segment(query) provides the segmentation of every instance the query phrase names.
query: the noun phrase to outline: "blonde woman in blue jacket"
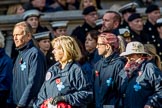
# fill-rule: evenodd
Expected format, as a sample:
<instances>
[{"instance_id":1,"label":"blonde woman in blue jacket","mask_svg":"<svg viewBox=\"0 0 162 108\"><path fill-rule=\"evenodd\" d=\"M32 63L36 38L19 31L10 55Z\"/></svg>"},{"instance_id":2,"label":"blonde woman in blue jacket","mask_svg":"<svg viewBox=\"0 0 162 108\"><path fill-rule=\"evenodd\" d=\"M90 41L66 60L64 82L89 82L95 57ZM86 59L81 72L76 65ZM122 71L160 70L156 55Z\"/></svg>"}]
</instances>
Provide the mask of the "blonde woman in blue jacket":
<instances>
[{"instance_id":1,"label":"blonde woman in blue jacket","mask_svg":"<svg viewBox=\"0 0 162 108\"><path fill-rule=\"evenodd\" d=\"M89 83L85 73L82 70L80 66L77 62L81 57L81 52L78 45L74 39L72 37L68 36L61 36L56 38L52 41L53 51L52 51L57 62L57 63L50 67L50 68L47 72L45 81L42 87L34 104L34 108L38 108L42 106L46 100L50 99L49 103L53 105L57 105L59 102L63 102L68 104L74 108L80 108L84 106L86 106L87 103L92 100L92 92L91 87Z\"/></svg>"}]
</instances>

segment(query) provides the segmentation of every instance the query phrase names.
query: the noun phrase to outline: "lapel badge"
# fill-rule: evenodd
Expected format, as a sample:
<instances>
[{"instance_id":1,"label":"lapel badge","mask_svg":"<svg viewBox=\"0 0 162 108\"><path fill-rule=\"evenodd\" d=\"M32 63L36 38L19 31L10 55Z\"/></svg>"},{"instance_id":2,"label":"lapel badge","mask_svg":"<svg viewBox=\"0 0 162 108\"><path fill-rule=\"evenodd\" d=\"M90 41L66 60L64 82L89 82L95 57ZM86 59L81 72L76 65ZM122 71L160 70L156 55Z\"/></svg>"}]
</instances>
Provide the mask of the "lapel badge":
<instances>
[{"instance_id":1,"label":"lapel badge","mask_svg":"<svg viewBox=\"0 0 162 108\"><path fill-rule=\"evenodd\" d=\"M65 88L65 87L61 81L58 85L57 83L57 87L59 91L60 91Z\"/></svg>"},{"instance_id":2,"label":"lapel badge","mask_svg":"<svg viewBox=\"0 0 162 108\"><path fill-rule=\"evenodd\" d=\"M26 62L24 62L19 66L21 67L21 71L25 71L24 70L26 67Z\"/></svg>"},{"instance_id":3,"label":"lapel badge","mask_svg":"<svg viewBox=\"0 0 162 108\"><path fill-rule=\"evenodd\" d=\"M59 84L61 82L60 78L58 78L55 80L56 84Z\"/></svg>"},{"instance_id":4,"label":"lapel badge","mask_svg":"<svg viewBox=\"0 0 162 108\"><path fill-rule=\"evenodd\" d=\"M96 77L100 76L99 75L99 72L97 71L95 71Z\"/></svg>"},{"instance_id":5,"label":"lapel badge","mask_svg":"<svg viewBox=\"0 0 162 108\"><path fill-rule=\"evenodd\" d=\"M110 79L106 80L107 86L110 86L113 82L112 78L108 78Z\"/></svg>"},{"instance_id":6,"label":"lapel badge","mask_svg":"<svg viewBox=\"0 0 162 108\"><path fill-rule=\"evenodd\" d=\"M51 72L47 72L45 79L46 81L50 79L52 75L51 76Z\"/></svg>"},{"instance_id":7,"label":"lapel badge","mask_svg":"<svg viewBox=\"0 0 162 108\"><path fill-rule=\"evenodd\" d=\"M21 65L23 63L23 59L21 58L20 57L19 64Z\"/></svg>"},{"instance_id":8,"label":"lapel badge","mask_svg":"<svg viewBox=\"0 0 162 108\"><path fill-rule=\"evenodd\" d=\"M137 83L132 87L134 88L136 92L140 90L141 88L140 84L138 83Z\"/></svg>"}]
</instances>

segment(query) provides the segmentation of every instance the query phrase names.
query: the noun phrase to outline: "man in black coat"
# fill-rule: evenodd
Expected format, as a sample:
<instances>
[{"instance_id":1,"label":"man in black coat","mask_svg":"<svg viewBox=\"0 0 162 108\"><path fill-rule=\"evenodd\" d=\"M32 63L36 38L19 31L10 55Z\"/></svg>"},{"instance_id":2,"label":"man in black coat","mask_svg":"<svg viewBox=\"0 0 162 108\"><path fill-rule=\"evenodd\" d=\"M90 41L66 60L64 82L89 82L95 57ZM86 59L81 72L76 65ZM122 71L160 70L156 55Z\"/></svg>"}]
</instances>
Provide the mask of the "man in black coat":
<instances>
[{"instance_id":1,"label":"man in black coat","mask_svg":"<svg viewBox=\"0 0 162 108\"><path fill-rule=\"evenodd\" d=\"M77 27L73 30L71 35L75 37L80 41L81 41L82 44L86 43L85 42L85 38L87 33L92 30L98 30L98 27L96 25L96 21L98 18L98 14L96 8L94 6L90 6L86 8L85 8L82 13L84 17L84 21L82 25Z\"/></svg>"}]
</instances>

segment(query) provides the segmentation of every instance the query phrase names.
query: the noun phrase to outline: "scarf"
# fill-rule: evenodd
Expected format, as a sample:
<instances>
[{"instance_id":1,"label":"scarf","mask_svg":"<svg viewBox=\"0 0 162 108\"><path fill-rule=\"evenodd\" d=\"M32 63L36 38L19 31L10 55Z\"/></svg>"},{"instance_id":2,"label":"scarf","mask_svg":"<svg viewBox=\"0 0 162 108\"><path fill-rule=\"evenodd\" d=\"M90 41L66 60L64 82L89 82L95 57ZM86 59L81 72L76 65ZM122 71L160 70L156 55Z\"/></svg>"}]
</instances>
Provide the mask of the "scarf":
<instances>
[{"instance_id":1,"label":"scarf","mask_svg":"<svg viewBox=\"0 0 162 108\"><path fill-rule=\"evenodd\" d=\"M135 70L137 70L141 65L146 58L140 58L135 61L128 61L125 66L124 69L126 73L128 78L130 78Z\"/></svg>"}]
</instances>

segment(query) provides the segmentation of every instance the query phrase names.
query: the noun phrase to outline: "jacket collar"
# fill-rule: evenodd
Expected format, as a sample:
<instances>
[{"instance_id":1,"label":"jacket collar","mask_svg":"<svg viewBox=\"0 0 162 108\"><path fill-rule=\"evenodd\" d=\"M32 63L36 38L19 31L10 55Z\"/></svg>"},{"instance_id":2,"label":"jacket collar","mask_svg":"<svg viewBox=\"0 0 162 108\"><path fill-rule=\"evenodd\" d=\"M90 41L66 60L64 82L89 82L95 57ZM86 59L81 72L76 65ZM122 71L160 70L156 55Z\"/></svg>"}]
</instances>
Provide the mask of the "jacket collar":
<instances>
[{"instance_id":1,"label":"jacket collar","mask_svg":"<svg viewBox=\"0 0 162 108\"><path fill-rule=\"evenodd\" d=\"M29 42L22 47L21 48L17 48L18 51L22 51L30 48L34 46L34 44L32 38Z\"/></svg>"},{"instance_id":2,"label":"jacket collar","mask_svg":"<svg viewBox=\"0 0 162 108\"><path fill-rule=\"evenodd\" d=\"M101 59L103 60L103 66L106 67L107 65L107 64L111 63L115 60L119 58L117 57L119 57L117 52L112 53L110 56L109 56L105 58Z\"/></svg>"},{"instance_id":3,"label":"jacket collar","mask_svg":"<svg viewBox=\"0 0 162 108\"><path fill-rule=\"evenodd\" d=\"M64 69L61 70L60 65L62 65L58 62L57 61L56 66L60 71L61 73L67 71L69 71L71 66L72 66L73 62L72 60L72 62L68 62L64 68Z\"/></svg>"}]
</instances>

